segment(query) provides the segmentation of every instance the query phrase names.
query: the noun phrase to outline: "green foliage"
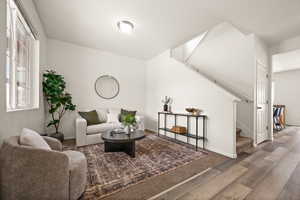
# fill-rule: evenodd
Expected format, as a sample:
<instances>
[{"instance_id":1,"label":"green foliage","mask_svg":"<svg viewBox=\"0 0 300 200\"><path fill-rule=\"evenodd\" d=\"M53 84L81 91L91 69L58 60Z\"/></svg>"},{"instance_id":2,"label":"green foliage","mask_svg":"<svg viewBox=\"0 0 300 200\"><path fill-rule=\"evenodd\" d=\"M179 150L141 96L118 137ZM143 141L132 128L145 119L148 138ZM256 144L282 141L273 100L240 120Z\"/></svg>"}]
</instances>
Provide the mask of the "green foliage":
<instances>
[{"instance_id":1,"label":"green foliage","mask_svg":"<svg viewBox=\"0 0 300 200\"><path fill-rule=\"evenodd\" d=\"M122 118L122 122L125 126L134 125L132 126L136 125L136 119L134 115L130 114L125 114L127 115L123 115Z\"/></svg>"},{"instance_id":2,"label":"green foliage","mask_svg":"<svg viewBox=\"0 0 300 200\"><path fill-rule=\"evenodd\" d=\"M55 71L51 70L47 70L43 75L43 83L42 83L44 95L49 107L49 113L51 116L52 120L48 123L47 127L54 126L56 130L56 133L58 133L60 122L66 111L74 111L76 107L77 106L72 103L72 99L71 94L70 94L66 92L65 93L66 83L63 76L56 73Z\"/></svg>"}]
</instances>

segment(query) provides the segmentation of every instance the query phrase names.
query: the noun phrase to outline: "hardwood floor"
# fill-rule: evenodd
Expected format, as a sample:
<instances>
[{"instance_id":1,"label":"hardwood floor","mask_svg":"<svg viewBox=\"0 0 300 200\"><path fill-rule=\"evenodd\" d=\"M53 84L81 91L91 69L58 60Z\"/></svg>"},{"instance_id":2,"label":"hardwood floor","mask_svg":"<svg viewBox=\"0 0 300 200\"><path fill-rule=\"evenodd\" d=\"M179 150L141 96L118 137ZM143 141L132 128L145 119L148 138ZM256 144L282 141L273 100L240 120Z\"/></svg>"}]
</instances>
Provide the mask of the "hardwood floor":
<instances>
[{"instance_id":1,"label":"hardwood floor","mask_svg":"<svg viewBox=\"0 0 300 200\"><path fill-rule=\"evenodd\" d=\"M229 160L215 167L192 180L183 184L176 188L156 197L155 200L240 200L244 199L249 200L271 200L275 199L282 200L300 200L300 128L294 127L290 127L276 134L273 142L267 142L258 146L251 155L243 154L236 160Z\"/></svg>"}]
</instances>

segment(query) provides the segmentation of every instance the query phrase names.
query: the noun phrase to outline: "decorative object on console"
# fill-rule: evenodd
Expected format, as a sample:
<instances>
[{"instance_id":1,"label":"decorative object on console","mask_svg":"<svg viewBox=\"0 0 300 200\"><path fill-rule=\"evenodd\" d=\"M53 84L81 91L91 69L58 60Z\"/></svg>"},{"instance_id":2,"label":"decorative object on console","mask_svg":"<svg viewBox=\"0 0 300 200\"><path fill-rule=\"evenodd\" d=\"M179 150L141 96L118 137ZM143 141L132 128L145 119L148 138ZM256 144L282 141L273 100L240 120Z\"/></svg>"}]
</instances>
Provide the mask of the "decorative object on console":
<instances>
[{"instance_id":1,"label":"decorative object on console","mask_svg":"<svg viewBox=\"0 0 300 200\"><path fill-rule=\"evenodd\" d=\"M114 77L110 75L103 75L98 78L95 83L95 90L99 97L106 99L112 99L116 97L119 93L120 87L118 80Z\"/></svg>"},{"instance_id":2,"label":"decorative object on console","mask_svg":"<svg viewBox=\"0 0 300 200\"><path fill-rule=\"evenodd\" d=\"M195 108L186 108L186 111L190 113L192 115L201 115L199 114L203 111L202 110Z\"/></svg>"},{"instance_id":3,"label":"decorative object on console","mask_svg":"<svg viewBox=\"0 0 300 200\"><path fill-rule=\"evenodd\" d=\"M58 139L61 141L65 140L64 139L64 134L59 132L60 123L62 118L67 111L74 111L76 107L77 106L72 103L72 99L71 94L65 91L66 85L66 83L63 76L58 74L53 70L47 70L43 75L43 81L42 83L43 87L43 91L46 101L47 102L49 111L48 111L51 116L51 120L48 124L47 127L49 127L53 126L55 129L55 133L51 134L50 136Z\"/></svg>"},{"instance_id":4,"label":"decorative object on console","mask_svg":"<svg viewBox=\"0 0 300 200\"><path fill-rule=\"evenodd\" d=\"M171 108L172 98L167 96L166 95L164 99L162 99L162 103L164 104L163 107L163 111L166 112L171 112Z\"/></svg>"},{"instance_id":5,"label":"decorative object on console","mask_svg":"<svg viewBox=\"0 0 300 200\"><path fill-rule=\"evenodd\" d=\"M174 132L178 133L179 134L187 134L187 128L182 126L173 126L171 130Z\"/></svg>"}]
</instances>

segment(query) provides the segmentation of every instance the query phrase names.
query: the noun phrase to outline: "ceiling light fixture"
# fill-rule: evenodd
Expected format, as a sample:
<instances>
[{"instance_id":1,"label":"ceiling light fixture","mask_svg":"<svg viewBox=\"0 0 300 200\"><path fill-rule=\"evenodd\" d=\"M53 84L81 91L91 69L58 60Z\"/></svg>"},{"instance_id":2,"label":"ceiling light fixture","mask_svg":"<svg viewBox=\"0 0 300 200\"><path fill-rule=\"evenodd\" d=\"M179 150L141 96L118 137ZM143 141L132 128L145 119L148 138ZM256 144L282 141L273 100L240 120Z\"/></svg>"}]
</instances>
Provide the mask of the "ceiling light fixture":
<instances>
[{"instance_id":1,"label":"ceiling light fixture","mask_svg":"<svg viewBox=\"0 0 300 200\"><path fill-rule=\"evenodd\" d=\"M133 23L129 22L131 21L127 21L123 20L125 21L119 21L117 24L119 31L123 33L129 34L133 32L134 27Z\"/></svg>"}]
</instances>

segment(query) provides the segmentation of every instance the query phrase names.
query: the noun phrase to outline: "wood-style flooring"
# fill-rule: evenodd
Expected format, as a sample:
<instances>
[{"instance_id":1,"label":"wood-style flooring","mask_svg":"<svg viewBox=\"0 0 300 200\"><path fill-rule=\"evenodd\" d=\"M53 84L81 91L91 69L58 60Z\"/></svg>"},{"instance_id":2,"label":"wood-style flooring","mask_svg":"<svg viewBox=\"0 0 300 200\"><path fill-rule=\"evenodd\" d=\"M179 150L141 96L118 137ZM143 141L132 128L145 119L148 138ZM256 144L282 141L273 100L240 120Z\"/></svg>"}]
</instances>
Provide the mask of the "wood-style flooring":
<instances>
[{"instance_id":1,"label":"wood-style flooring","mask_svg":"<svg viewBox=\"0 0 300 200\"><path fill-rule=\"evenodd\" d=\"M197 177L167 192L164 192L157 196L151 200L240 200L244 199L251 200L300 200L300 128L294 127L289 127L275 135L273 142L267 142L259 145L251 155L243 154L236 160L231 159L221 164L216 166Z\"/></svg>"}]
</instances>

